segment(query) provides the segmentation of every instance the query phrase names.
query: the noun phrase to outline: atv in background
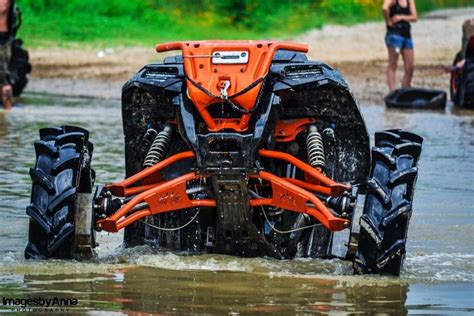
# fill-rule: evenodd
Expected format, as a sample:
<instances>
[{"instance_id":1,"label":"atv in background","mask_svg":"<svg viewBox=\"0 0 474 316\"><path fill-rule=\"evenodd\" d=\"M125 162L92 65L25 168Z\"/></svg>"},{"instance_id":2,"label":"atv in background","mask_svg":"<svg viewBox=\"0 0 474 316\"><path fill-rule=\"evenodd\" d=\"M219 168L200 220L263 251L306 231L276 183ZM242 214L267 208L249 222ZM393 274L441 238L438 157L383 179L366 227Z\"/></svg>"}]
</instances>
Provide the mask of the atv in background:
<instances>
[{"instance_id":1,"label":"atv in background","mask_svg":"<svg viewBox=\"0 0 474 316\"><path fill-rule=\"evenodd\" d=\"M9 76L9 81L12 87L14 97L20 96L28 81L28 77L31 72L32 68L29 62L29 54L23 47L23 40L15 37L22 23L22 17L20 9L16 5L16 1L13 1L10 7L10 12L9 16L12 17L9 21L9 37L8 42L11 49L11 56L8 64Z\"/></svg>"},{"instance_id":2,"label":"atv in background","mask_svg":"<svg viewBox=\"0 0 474 316\"><path fill-rule=\"evenodd\" d=\"M461 51L457 54L453 62L453 70L451 71L450 92L450 97L454 104L464 108L474 109L474 37L471 37L468 42L465 57L465 62L463 68L457 68L456 66L462 59Z\"/></svg>"},{"instance_id":3,"label":"atv in background","mask_svg":"<svg viewBox=\"0 0 474 316\"><path fill-rule=\"evenodd\" d=\"M95 245L95 231L116 232L124 228L126 247L147 244L165 251L196 253L216 253L248 257L262 256L283 259L300 257L321 258L340 258L352 261L355 274L382 273L399 275L405 254L406 240L423 138L415 134L396 129L375 133L375 146L370 149L369 138L362 116L346 82L338 71L323 63L307 60L307 45L267 41L195 41L157 45L157 52L180 50L182 54L165 58L163 62L147 65L122 87L122 114L125 139L126 180L93 188L95 177L91 164L93 150L88 131L78 127L68 126L40 129L40 139L35 142L36 162L30 173L33 182L31 200L26 212L30 216L29 241L25 251L26 258L87 258L92 256Z\"/></svg>"}]
</instances>

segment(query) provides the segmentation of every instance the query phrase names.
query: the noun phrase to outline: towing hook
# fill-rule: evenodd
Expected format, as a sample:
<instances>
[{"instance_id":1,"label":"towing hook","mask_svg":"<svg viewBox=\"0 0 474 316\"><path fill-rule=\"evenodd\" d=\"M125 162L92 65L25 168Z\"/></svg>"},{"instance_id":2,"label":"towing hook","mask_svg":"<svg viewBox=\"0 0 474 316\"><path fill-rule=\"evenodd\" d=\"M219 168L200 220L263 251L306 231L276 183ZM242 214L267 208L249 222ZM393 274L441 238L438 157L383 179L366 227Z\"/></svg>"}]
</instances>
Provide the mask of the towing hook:
<instances>
[{"instance_id":1,"label":"towing hook","mask_svg":"<svg viewBox=\"0 0 474 316\"><path fill-rule=\"evenodd\" d=\"M228 88L229 88L231 84L230 80L226 79L227 80L221 80L218 85L220 89L220 92L221 98L227 100L228 98Z\"/></svg>"}]
</instances>

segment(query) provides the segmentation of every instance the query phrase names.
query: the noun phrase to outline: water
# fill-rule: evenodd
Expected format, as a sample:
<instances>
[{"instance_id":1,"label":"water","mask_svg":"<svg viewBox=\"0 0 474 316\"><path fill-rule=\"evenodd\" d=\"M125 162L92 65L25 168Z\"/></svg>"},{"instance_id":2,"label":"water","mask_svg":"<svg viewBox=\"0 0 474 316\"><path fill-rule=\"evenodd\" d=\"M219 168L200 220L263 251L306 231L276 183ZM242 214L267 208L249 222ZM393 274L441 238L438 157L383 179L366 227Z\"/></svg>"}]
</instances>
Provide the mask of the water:
<instances>
[{"instance_id":1,"label":"water","mask_svg":"<svg viewBox=\"0 0 474 316\"><path fill-rule=\"evenodd\" d=\"M78 299L78 305L68 307L70 311L82 313L104 311L127 314L132 312L167 313L287 313L368 312L445 314L474 312L474 158L474 112L455 110L421 112L389 110L380 106L364 106L362 110L370 133L380 129L401 127L421 134L425 140L409 235L407 260L400 278L373 276L352 276L350 263L337 260L307 260L279 261L259 258L251 259L212 255L191 256L157 253L146 247L127 249L121 247L121 235L100 234L99 258L93 262L66 262L62 261L28 262L22 258L27 238L27 218L24 207L29 203L30 181L28 171L34 161L33 140L37 138L37 130L42 127L65 124L80 125L90 130L95 149L93 163L99 182L104 183L120 179L123 175L123 141L119 100L61 98L30 93L23 99L24 106L16 108L9 113L0 112L0 296L20 298L54 297ZM12 309L0 306L0 312Z\"/></svg>"}]
</instances>

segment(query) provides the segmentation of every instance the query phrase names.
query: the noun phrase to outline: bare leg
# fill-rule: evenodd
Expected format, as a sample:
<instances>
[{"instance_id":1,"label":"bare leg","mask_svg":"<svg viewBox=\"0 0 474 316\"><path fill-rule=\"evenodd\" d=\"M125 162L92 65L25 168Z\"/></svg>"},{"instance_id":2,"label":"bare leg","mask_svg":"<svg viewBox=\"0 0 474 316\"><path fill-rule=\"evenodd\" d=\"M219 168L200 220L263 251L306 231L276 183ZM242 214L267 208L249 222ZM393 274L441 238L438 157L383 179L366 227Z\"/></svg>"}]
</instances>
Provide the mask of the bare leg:
<instances>
[{"instance_id":1,"label":"bare leg","mask_svg":"<svg viewBox=\"0 0 474 316\"><path fill-rule=\"evenodd\" d=\"M5 110L9 110L12 108L13 102L13 98L12 87L9 85L7 85L2 87L2 98L3 106Z\"/></svg>"},{"instance_id":2,"label":"bare leg","mask_svg":"<svg viewBox=\"0 0 474 316\"><path fill-rule=\"evenodd\" d=\"M398 53L396 52L396 48L392 47L388 47L388 57L387 78L387 83L391 92L392 91L396 88L396 74L398 59Z\"/></svg>"},{"instance_id":3,"label":"bare leg","mask_svg":"<svg viewBox=\"0 0 474 316\"><path fill-rule=\"evenodd\" d=\"M404 76L402 80L402 87L406 88L411 87L411 83L415 67L414 62L414 50L412 49L403 49L401 53L404 63L404 72L405 70Z\"/></svg>"}]
</instances>

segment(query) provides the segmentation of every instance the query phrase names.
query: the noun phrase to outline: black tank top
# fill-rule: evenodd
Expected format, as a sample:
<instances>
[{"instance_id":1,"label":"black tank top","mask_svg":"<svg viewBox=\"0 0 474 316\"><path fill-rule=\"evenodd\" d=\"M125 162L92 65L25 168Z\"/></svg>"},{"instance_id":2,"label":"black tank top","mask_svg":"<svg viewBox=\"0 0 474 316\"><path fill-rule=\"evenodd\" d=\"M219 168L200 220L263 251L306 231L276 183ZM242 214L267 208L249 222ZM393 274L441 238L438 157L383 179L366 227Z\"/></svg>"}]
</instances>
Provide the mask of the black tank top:
<instances>
[{"instance_id":1,"label":"black tank top","mask_svg":"<svg viewBox=\"0 0 474 316\"><path fill-rule=\"evenodd\" d=\"M411 33L410 31L411 27L409 22L405 21L399 21L391 27L387 25L387 32L394 34L396 34L411 38ZM410 15L411 13L410 6L407 0L407 6L403 7L400 5L398 0L396 0L394 6L393 4L390 8L389 14L390 18L396 15Z\"/></svg>"}]
</instances>

